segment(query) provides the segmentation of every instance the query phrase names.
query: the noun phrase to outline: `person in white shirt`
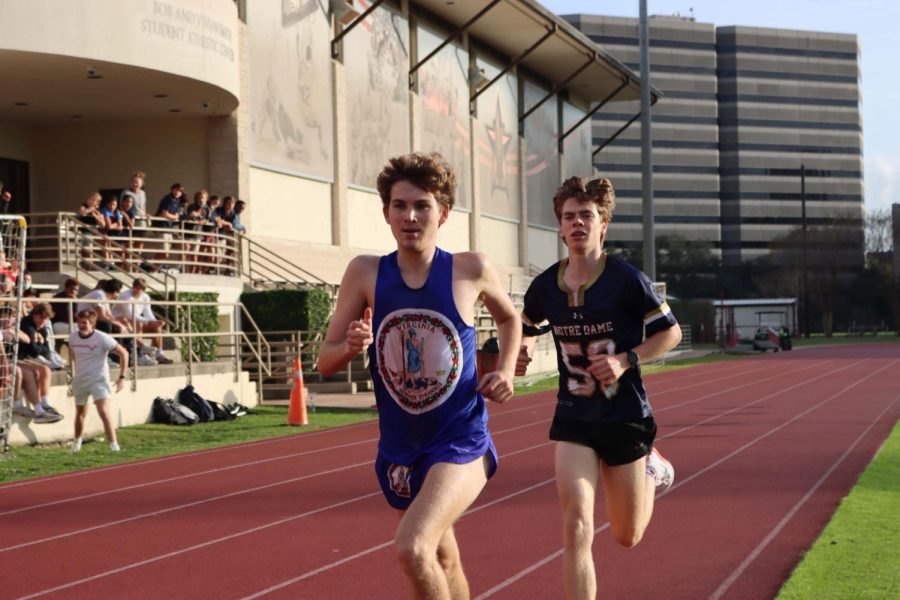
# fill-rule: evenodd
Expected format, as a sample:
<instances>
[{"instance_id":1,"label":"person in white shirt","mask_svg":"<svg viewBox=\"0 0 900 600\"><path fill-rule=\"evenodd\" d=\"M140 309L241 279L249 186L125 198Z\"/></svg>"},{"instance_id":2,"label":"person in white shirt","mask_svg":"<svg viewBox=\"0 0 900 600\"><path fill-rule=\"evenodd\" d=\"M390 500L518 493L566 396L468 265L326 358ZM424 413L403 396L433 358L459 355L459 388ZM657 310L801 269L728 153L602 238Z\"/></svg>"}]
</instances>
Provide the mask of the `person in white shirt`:
<instances>
[{"instance_id":1,"label":"person in white shirt","mask_svg":"<svg viewBox=\"0 0 900 600\"><path fill-rule=\"evenodd\" d=\"M112 451L119 451L120 447L117 441L115 426L109 409L108 402L112 395L107 354L114 351L119 357L120 372L115 384L116 393L121 392L124 386L128 362L128 351L110 336L94 329L97 319L97 313L92 309L78 311L76 318L77 330L69 335L69 344L74 374L71 383L76 402L75 437L70 451L74 453L81 450L83 430L89 403L92 397L96 406Z\"/></svg>"},{"instance_id":2,"label":"person in white shirt","mask_svg":"<svg viewBox=\"0 0 900 600\"><path fill-rule=\"evenodd\" d=\"M165 321L157 319L151 308L151 299L146 292L146 281L142 278L136 278L133 283L132 288L124 292L119 296L119 300L131 300L131 303L113 305L112 314L119 321L124 321L130 324L134 323L138 333L148 334L153 342L152 346L143 346L144 350L150 349L148 355L160 364L171 364L172 360L166 357L162 350L163 343L161 333L165 325Z\"/></svg>"}]
</instances>

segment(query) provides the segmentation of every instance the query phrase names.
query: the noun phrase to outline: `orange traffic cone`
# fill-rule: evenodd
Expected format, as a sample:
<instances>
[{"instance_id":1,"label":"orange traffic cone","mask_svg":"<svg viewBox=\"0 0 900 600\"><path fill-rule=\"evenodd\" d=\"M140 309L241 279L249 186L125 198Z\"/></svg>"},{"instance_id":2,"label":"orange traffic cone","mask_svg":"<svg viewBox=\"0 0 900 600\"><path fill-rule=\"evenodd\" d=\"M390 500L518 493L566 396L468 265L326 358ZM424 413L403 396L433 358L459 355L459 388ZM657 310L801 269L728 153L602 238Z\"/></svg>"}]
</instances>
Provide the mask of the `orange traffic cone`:
<instances>
[{"instance_id":1,"label":"orange traffic cone","mask_svg":"<svg viewBox=\"0 0 900 600\"><path fill-rule=\"evenodd\" d=\"M303 376L300 358L298 357L294 360L292 377L294 384L291 393L289 410L287 420L288 425L294 426L308 424L308 417L305 399L305 391L303 381Z\"/></svg>"}]
</instances>

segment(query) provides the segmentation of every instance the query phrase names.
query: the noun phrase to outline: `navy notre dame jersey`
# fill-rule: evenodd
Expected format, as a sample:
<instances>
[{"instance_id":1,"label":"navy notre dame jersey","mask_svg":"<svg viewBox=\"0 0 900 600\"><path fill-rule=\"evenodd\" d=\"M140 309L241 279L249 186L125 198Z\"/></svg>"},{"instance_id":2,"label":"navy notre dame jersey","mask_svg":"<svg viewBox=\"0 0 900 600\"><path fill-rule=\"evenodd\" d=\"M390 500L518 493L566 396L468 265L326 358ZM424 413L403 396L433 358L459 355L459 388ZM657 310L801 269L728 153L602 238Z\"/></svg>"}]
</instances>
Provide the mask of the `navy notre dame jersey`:
<instances>
[{"instance_id":1,"label":"navy notre dame jersey","mask_svg":"<svg viewBox=\"0 0 900 600\"><path fill-rule=\"evenodd\" d=\"M643 341L645 329L648 337L677 324L665 300L658 295L646 275L618 257L605 254L601 257L597 275L574 294L570 293L563 278L568 259L564 259L535 278L525 295L524 314L534 325L549 321L556 346L560 378L556 416L593 423L631 421L651 416L651 410L638 369L628 368L618 382L619 390L611 399L607 399L600 384L587 371L588 355L625 352L637 346Z\"/></svg>"}]
</instances>

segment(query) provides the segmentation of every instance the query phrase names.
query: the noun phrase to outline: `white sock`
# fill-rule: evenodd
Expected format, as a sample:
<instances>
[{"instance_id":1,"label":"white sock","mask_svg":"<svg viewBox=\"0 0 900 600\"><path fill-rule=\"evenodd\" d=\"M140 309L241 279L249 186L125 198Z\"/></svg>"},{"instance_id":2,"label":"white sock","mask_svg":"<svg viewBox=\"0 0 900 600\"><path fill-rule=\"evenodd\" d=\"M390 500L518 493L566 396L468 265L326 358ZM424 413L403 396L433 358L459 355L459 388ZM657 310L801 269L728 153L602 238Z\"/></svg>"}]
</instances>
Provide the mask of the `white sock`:
<instances>
[{"instance_id":1,"label":"white sock","mask_svg":"<svg viewBox=\"0 0 900 600\"><path fill-rule=\"evenodd\" d=\"M45 410L43 406L39 403L33 407L34 412L36 416L44 414Z\"/></svg>"},{"instance_id":2,"label":"white sock","mask_svg":"<svg viewBox=\"0 0 900 600\"><path fill-rule=\"evenodd\" d=\"M161 348L157 348L156 351L156 355L157 357L164 356L164 354Z\"/></svg>"},{"instance_id":3,"label":"white sock","mask_svg":"<svg viewBox=\"0 0 900 600\"><path fill-rule=\"evenodd\" d=\"M42 395L40 398L40 404L42 408L48 408L50 407L48 395Z\"/></svg>"}]
</instances>

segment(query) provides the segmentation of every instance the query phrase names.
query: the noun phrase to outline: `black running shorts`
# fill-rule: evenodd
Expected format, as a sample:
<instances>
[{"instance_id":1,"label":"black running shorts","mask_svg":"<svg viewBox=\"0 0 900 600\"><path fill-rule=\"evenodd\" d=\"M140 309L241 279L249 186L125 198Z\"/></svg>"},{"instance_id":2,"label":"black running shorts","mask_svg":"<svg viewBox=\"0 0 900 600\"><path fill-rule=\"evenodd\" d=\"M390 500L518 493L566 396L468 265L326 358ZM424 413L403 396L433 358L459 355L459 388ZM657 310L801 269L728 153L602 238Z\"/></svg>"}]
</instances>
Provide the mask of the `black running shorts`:
<instances>
[{"instance_id":1,"label":"black running shorts","mask_svg":"<svg viewBox=\"0 0 900 600\"><path fill-rule=\"evenodd\" d=\"M610 466L617 466L631 463L649 454L658 429L652 416L637 421L610 423L590 423L569 419L554 417L549 436L551 440L572 442L592 448L600 459Z\"/></svg>"}]
</instances>

